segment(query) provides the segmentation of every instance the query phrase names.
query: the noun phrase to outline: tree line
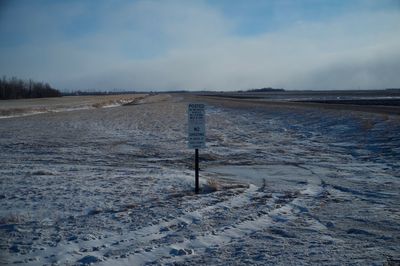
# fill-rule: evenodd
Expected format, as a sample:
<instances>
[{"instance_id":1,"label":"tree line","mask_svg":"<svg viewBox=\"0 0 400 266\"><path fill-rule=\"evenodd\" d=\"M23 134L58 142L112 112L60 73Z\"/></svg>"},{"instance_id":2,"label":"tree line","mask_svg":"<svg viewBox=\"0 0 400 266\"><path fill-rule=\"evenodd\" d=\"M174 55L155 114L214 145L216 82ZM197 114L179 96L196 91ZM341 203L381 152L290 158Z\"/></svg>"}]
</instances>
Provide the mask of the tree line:
<instances>
[{"instance_id":1,"label":"tree line","mask_svg":"<svg viewBox=\"0 0 400 266\"><path fill-rule=\"evenodd\" d=\"M282 88L276 88L266 87L268 88L252 89L247 90L247 92L282 92L286 91Z\"/></svg>"},{"instance_id":2,"label":"tree line","mask_svg":"<svg viewBox=\"0 0 400 266\"><path fill-rule=\"evenodd\" d=\"M9 78L9 79L4 76L0 81L0 100L13 99L32 98L55 97L60 97L61 95L60 91L51 87L48 83L37 82L30 80L26 81L26 80L19 79L15 77Z\"/></svg>"}]
</instances>

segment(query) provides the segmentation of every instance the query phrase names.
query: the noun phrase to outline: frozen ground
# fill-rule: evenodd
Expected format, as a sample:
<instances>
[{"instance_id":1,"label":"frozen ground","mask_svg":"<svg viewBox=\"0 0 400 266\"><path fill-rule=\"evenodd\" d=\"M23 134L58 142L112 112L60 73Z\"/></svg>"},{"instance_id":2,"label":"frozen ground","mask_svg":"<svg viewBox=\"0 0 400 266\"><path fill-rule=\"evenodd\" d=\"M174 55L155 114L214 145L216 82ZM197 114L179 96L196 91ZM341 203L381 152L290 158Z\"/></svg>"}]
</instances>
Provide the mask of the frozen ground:
<instances>
[{"instance_id":1,"label":"frozen ground","mask_svg":"<svg viewBox=\"0 0 400 266\"><path fill-rule=\"evenodd\" d=\"M190 100L181 96L158 95L145 98L133 105L5 118L0 121L0 264L59 265L86 265L92 263L103 265L181 264L186 265L238 265L374 264L395 263L400 253L400 136L400 116L332 110L243 105L238 106L222 99L209 101L207 107L207 128L208 148L201 151L201 171L203 194L193 195L193 151L186 149L186 103Z\"/></svg>"},{"instance_id":2,"label":"frozen ground","mask_svg":"<svg viewBox=\"0 0 400 266\"><path fill-rule=\"evenodd\" d=\"M0 104L0 118L6 118L24 116L52 112L61 112L77 110L81 110L99 108L120 106L134 101L141 101L139 100L147 95L145 94L128 94L124 95L113 95L91 96L70 96L36 99L24 99L1 101Z\"/></svg>"}]
</instances>

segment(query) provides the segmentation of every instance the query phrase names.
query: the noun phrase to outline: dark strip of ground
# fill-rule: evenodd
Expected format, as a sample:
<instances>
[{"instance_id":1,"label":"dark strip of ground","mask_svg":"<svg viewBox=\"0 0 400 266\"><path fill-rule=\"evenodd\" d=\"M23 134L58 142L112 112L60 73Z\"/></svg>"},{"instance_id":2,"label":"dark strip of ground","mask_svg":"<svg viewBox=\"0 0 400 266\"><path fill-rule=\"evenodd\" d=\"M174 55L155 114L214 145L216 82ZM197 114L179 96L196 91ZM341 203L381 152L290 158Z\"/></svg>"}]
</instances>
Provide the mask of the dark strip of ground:
<instances>
[{"instance_id":1,"label":"dark strip of ground","mask_svg":"<svg viewBox=\"0 0 400 266\"><path fill-rule=\"evenodd\" d=\"M350 100L345 103L339 101L327 103L319 100L315 101L298 101L278 100L238 98L224 97L221 95L216 96L184 95L192 100L203 101L214 104L221 104L225 106L240 107L246 108L249 107L263 107L286 108L316 108L327 109L355 111L386 114L395 115L400 115L400 105L393 105L374 104L374 100L367 101L357 100Z\"/></svg>"},{"instance_id":2,"label":"dark strip of ground","mask_svg":"<svg viewBox=\"0 0 400 266\"><path fill-rule=\"evenodd\" d=\"M310 102L314 103L333 104L344 104L361 105L365 105L386 106L400 106L400 99L353 99L351 100L317 100L295 101L298 102Z\"/></svg>"}]
</instances>

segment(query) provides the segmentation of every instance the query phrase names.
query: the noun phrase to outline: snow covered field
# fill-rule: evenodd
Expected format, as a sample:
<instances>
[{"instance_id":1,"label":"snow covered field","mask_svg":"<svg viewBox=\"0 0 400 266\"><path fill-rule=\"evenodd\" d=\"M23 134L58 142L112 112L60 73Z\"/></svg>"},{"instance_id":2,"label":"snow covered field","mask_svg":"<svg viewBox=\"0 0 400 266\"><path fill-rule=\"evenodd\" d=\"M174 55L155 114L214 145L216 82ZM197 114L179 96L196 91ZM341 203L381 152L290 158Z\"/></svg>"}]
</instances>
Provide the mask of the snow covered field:
<instances>
[{"instance_id":1,"label":"snow covered field","mask_svg":"<svg viewBox=\"0 0 400 266\"><path fill-rule=\"evenodd\" d=\"M58 265L86 265L92 263L103 265L181 264L186 265L276 265L341 264L378 265L394 263L400 259L400 116L391 115L295 107L291 108L265 105L236 105L223 99L217 100L199 99L207 104L207 149L200 151L201 181L203 193L194 195L193 151L186 148L186 105L191 96L161 94L144 98L132 105L4 118L0 122L0 264Z\"/></svg>"},{"instance_id":2,"label":"snow covered field","mask_svg":"<svg viewBox=\"0 0 400 266\"><path fill-rule=\"evenodd\" d=\"M99 108L119 106L143 98L147 94L128 94L124 95L112 95L90 96L68 96L37 99L24 99L1 101L0 108L0 118L6 118L24 116L44 113L53 112L61 112L77 110L81 110Z\"/></svg>"}]
</instances>

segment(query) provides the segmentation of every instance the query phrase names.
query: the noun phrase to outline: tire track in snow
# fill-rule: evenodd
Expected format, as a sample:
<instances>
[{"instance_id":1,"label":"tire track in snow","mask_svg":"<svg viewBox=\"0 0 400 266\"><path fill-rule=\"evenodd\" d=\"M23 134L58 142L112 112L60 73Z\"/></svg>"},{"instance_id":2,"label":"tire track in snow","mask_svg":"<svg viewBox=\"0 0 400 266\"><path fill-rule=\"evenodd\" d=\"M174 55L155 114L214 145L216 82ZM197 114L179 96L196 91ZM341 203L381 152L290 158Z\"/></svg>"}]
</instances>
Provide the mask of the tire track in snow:
<instances>
[{"instance_id":1,"label":"tire track in snow","mask_svg":"<svg viewBox=\"0 0 400 266\"><path fill-rule=\"evenodd\" d=\"M165 264L184 260L193 255L206 253L207 248L220 246L245 237L255 232L267 229L271 227L275 224L274 217L279 216L285 216L287 220L294 219L298 209L302 209L302 199L297 197L289 202L266 213L258 212L256 218L252 218L232 224L231 226L226 226L221 229L215 230L199 236L193 239L184 239L183 241L174 243L168 243L142 252L136 253L129 257L109 260L106 261L100 265L114 264L125 265L142 265L154 262ZM314 198L322 193L323 187L312 183L299 193L299 197L310 197ZM249 196L241 203L251 203L251 198L258 193L254 185L241 196ZM222 207L229 207L220 203L206 208L215 209ZM278 202L279 198L275 197L268 205L271 206ZM319 221L312 221L311 226L315 228ZM241 204L242 208L250 206L245 204ZM320 229L325 229L327 228L320 224ZM234 204L230 206L232 208Z\"/></svg>"},{"instance_id":2,"label":"tire track in snow","mask_svg":"<svg viewBox=\"0 0 400 266\"><path fill-rule=\"evenodd\" d=\"M103 251L114 251L109 247L117 247L118 250L129 249L134 245L141 244L144 248L149 247L148 243L164 238L171 234L171 231L163 231L162 228L177 226L184 224L188 225L197 220L202 219L204 214L220 208L235 208L242 207L247 203L249 203L250 197L258 188L252 185L241 193L215 204L207 206L197 210L188 212L173 219L168 221L164 221L154 225L147 226L131 232L122 236L117 236L74 243L70 243L60 244L55 247L46 247L45 252L41 251L24 256L21 256L21 259L28 259L36 256L43 257L40 253L52 254L47 257L51 257L59 263L71 263L82 257L83 253L79 250L85 250L84 254L99 257L104 257ZM204 198L199 197L197 200L201 202ZM59 255L64 253L64 257L58 257ZM36 265L40 265L44 263L44 261L42 261ZM150 245L152 248L154 245Z\"/></svg>"}]
</instances>

